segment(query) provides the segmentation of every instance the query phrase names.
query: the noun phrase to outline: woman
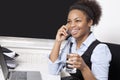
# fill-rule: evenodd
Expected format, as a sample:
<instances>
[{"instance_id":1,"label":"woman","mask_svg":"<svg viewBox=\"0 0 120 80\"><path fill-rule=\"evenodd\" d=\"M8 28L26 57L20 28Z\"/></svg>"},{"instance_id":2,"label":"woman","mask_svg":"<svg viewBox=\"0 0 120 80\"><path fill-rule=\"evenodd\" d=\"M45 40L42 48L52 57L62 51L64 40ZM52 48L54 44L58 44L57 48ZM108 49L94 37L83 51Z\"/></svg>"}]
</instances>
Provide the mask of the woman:
<instances>
[{"instance_id":1,"label":"woman","mask_svg":"<svg viewBox=\"0 0 120 80\"><path fill-rule=\"evenodd\" d=\"M88 48L96 39L94 35L91 31L91 27L98 24L101 16L101 8L97 1L93 0L79 0L81 1L77 2L70 7L68 15L67 24L62 26L61 26L56 35L55 43L49 56L50 61L49 64L50 72L53 74L59 74L59 73L64 67L66 62L69 64L72 64L67 67L71 68L75 68L79 71L78 72L71 74L71 75L80 79L81 80L108 80L109 62L110 64L111 58L111 54L109 49L107 45L102 43L99 44L94 48L92 53L91 56L87 57L83 57L85 54L85 52ZM66 44L64 48L63 48L61 52L60 49L62 42L70 35L71 35L68 39ZM66 58L68 53L72 53L73 54L69 54L69 59L66 61ZM90 58L90 62L89 60L85 62L85 58ZM88 63L91 63L91 65L88 65ZM79 73L82 75L80 75L75 73ZM72 46L69 45L72 43ZM68 51L71 49L71 52Z\"/></svg>"}]
</instances>

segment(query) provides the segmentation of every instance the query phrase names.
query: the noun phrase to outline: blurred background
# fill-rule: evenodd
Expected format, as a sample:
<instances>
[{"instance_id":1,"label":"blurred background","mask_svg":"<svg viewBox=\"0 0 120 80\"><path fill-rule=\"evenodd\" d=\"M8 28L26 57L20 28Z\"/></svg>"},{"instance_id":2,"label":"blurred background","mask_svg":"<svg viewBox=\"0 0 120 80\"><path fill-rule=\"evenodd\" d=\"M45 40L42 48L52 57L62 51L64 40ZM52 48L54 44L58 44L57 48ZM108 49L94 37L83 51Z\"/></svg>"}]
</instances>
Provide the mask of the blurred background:
<instances>
[{"instance_id":1,"label":"blurred background","mask_svg":"<svg viewBox=\"0 0 120 80\"><path fill-rule=\"evenodd\" d=\"M66 24L67 15L69 6L78 0L40 0L38 1L5 1L1 4L3 4L1 8L1 21L0 32L0 36L10 36L21 37L40 38L50 39L54 39L58 28L62 26L60 25ZM93 31L95 34L95 35L99 40L107 42L118 43L120 44L120 21L119 23L120 15L120 8L119 10L120 4L119 6L120 0L98 0L101 6L103 11L101 20L100 21L99 25L96 26L93 30Z\"/></svg>"},{"instance_id":2,"label":"blurred background","mask_svg":"<svg viewBox=\"0 0 120 80\"><path fill-rule=\"evenodd\" d=\"M0 31L0 35L5 36L16 36L25 37L42 38L47 38L54 39L57 30L61 25L66 24L67 12L68 9L70 5L74 3L74 2L78 0L42 0L36 1L32 0L34 1L16 1L10 2L12 1L7 1L3 4L2 9L2 23Z\"/></svg>"}]
</instances>

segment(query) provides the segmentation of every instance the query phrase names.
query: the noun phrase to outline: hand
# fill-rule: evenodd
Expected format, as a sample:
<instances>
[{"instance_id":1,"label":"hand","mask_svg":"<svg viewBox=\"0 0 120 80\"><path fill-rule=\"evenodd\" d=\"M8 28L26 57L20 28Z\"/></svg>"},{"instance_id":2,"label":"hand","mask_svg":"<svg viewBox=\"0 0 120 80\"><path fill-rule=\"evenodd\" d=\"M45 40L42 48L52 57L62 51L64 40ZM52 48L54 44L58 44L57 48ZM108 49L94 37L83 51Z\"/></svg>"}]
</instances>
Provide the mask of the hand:
<instances>
[{"instance_id":1,"label":"hand","mask_svg":"<svg viewBox=\"0 0 120 80\"><path fill-rule=\"evenodd\" d=\"M72 68L76 68L82 71L85 67L87 67L86 63L84 61L81 56L75 53L70 53L72 54L68 54L68 58L67 63L71 65L68 65L68 67Z\"/></svg>"},{"instance_id":2,"label":"hand","mask_svg":"<svg viewBox=\"0 0 120 80\"><path fill-rule=\"evenodd\" d=\"M58 41L62 41L66 39L69 34L67 33L68 29L68 25L63 25L58 31L56 37L57 42Z\"/></svg>"}]
</instances>

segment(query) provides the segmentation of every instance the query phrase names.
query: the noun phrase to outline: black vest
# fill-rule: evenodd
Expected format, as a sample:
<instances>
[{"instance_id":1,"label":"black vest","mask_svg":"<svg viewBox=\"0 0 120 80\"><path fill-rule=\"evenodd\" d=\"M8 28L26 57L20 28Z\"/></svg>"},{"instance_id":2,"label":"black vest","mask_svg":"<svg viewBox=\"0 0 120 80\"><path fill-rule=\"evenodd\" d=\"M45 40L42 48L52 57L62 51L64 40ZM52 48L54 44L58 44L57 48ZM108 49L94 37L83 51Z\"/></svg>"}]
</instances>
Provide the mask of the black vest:
<instances>
[{"instance_id":1,"label":"black vest","mask_svg":"<svg viewBox=\"0 0 120 80\"><path fill-rule=\"evenodd\" d=\"M91 69L91 60L90 62L92 52L93 50L97 45L98 44L101 42L97 40L95 40L88 48L82 56L81 56L90 69ZM77 69L77 72L74 74L70 74L74 77L76 77L81 80L84 80L80 70Z\"/></svg>"}]
</instances>

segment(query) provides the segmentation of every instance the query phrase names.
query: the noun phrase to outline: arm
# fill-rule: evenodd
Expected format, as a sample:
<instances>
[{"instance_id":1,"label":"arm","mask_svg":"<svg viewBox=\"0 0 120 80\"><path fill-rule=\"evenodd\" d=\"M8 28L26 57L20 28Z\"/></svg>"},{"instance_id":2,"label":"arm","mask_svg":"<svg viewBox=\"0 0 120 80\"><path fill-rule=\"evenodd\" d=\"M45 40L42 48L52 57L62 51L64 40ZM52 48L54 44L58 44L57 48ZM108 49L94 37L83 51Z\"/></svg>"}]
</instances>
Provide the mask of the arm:
<instances>
[{"instance_id":1,"label":"arm","mask_svg":"<svg viewBox=\"0 0 120 80\"><path fill-rule=\"evenodd\" d=\"M91 59L92 65L91 69L93 73L97 79L98 80L108 80L109 66L110 66L111 56L112 56L110 51L107 45L103 44L99 44L99 46L98 44L94 50L93 49L93 54L91 55Z\"/></svg>"},{"instance_id":2,"label":"arm","mask_svg":"<svg viewBox=\"0 0 120 80\"><path fill-rule=\"evenodd\" d=\"M62 43L56 40L54 44L53 48L50 54L50 59L53 63L54 62L58 59L60 48L61 44Z\"/></svg>"},{"instance_id":3,"label":"arm","mask_svg":"<svg viewBox=\"0 0 120 80\"><path fill-rule=\"evenodd\" d=\"M63 64L60 62L64 60L61 60L60 56L61 57L63 58L61 59L64 59L65 55L64 57L64 50L62 53L63 55L59 54L60 53L60 49L62 41L64 41L66 38L68 34L66 33L66 29L68 29L64 26L62 26L58 31L56 37L55 42L50 54L49 55L49 64L48 65L50 66L48 66L50 74L55 74L53 75L59 74L60 71L64 65L65 64Z\"/></svg>"},{"instance_id":4,"label":"arm","mask_svg":"<svg viewBox=\"0 0 120 80\"><path fill-rule=\"evenodd\" d=\"M53 63L54 62L58 59L60 48L62 41L64 41L67 37L68 35L66 31L67 30L69 29L67 27L63 25L58 31L56 37L54 45L50 54L50 59Z\"/></svg>"},{"instance_id":5,"label":"arm","mask_svg":"<svg viewBox=\"0 0 120 80\"><path fill-rule=\"evenodd\" d=\"M85 61L81 61L84 63L80 66L82 67L79 67L79 71L80 69L83 76L84 80L96 80L96 79L89 67L83 62Z\"/></svg>"}]
</instances>

